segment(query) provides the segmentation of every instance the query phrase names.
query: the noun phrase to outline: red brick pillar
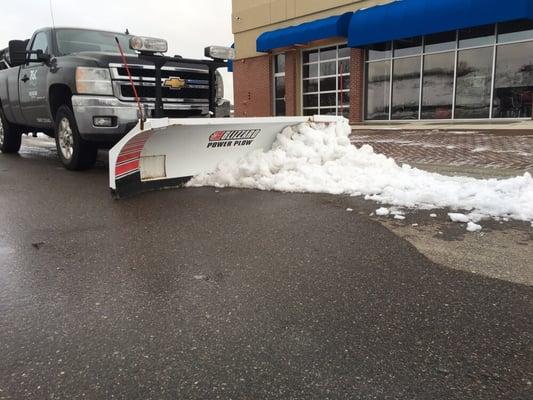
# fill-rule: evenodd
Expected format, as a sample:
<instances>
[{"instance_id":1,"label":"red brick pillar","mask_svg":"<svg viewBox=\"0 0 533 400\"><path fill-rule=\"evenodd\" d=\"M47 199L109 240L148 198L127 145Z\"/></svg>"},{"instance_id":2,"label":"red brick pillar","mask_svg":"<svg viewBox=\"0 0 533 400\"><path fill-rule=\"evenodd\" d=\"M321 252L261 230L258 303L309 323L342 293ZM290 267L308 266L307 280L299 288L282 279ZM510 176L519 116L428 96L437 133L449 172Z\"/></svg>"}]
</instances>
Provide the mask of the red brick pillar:
<instances>
[{"instance_id":1,"label":"red brick pillar","mask_svg":"<svg viewBox=\"0 0 533 400\"><path fill-rule=\"evenodd\" d=\"M363 117L364 87L364 50L359 48L351 48L350 71L350 123L355 124L363 122Z\"/></svg>"},{"instance_id":2,"label":"red brick pillar","mask_svg":"<svg viewBox=\"0 0 533 400\"><path fill-rule=\"evenodd\" d=\"M297 73L298 57L298 52L295 50L285 52L285 91L286 113L287 116L293 116L297 115L297 81L298 77Z\"/></svg>"},{"instance_id":3,"label":"red brick pillar","mask_svg":"<svg viewBox=\"0 0 533 400\"><path fill-rule=\"evenodd\" d=\"M234 61L234 91L235 113L235 117L251 117L272 116L273 95L272 80L272 64L270 54L262 56Z\"/></svg>"}]
</instances>

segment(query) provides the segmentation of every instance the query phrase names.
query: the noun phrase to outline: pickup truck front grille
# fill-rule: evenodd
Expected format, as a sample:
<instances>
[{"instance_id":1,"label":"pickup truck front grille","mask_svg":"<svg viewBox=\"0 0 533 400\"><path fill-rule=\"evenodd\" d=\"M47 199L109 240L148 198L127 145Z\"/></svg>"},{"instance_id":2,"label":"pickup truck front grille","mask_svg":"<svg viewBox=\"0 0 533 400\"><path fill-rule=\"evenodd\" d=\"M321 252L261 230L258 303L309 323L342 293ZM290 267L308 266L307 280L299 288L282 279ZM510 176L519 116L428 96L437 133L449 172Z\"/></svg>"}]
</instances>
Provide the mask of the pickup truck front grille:
<instances>
[{"instance_id":1,"label":"pickup truck front grille","mask_svg":"<svg viewBox=\"0 0 533 400\"><path fill-rule=\"evenodd\" d=\"M166 66L162 68L162 86L168 78L179 78L184 80L185 84L181 89L177 90L166 87L162 87L162 95L164 104L180 105L180 109L201 110L203 114L207 114L209 105L209 75L207 67L195 66L191 67L187 66ZM128 65L138 94L143 103L151 103L155 102L155 67L151 65ZM133 90L129 81L126 69L123 64L110 64L110 68L114 91L115 96L124 101L135 101Z\"/></svg>"},{"instance_id":2,"label":"pickup truck front grille","mask_svg":"<svg viewBox=\"0 0 533 400\"><path fill-rule=\"evenodd\" d=\"M180 89L179 97L176 97L175 90L164 87L162 89L163 102L187 102L190 98L194 102L203 102L205 96L205 101L208 101L208 93L205 93L207 89L186 88ZM136 86L138 96L142 99L155 99L155 84L148 84L144 83L144 84ZM120 84L121 95L123 98L134 99L134 94L131 86L128 82L128 85Z\"/></svg>"}]
</instances>

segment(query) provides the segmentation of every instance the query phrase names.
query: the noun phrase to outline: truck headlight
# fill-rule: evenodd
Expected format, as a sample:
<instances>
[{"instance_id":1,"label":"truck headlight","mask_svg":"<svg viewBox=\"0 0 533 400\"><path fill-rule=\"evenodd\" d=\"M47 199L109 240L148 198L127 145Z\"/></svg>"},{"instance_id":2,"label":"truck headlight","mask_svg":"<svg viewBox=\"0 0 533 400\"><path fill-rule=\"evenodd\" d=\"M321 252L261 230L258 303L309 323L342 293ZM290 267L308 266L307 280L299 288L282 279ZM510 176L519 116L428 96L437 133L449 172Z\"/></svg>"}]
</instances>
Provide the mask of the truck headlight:
<instances>
[{"instance_id":1,"label":"truck headlight","mask_svg":"<svg viewBox=\"0 0 533 400\"><path fill-rule=\"evenodd\" d=\"M216 81L215 79L216 91L216 99L218 100L223 98L224 96L224 87L223 78L220 72L219 71L215 71L215 75Z\"/></svg>"},{"instance_id":2,"label":"truck headlight","mask_svg":"<svg viewBox=\"0 0 533 400\"><path fill-rule=\"evenodd\" d=\"M103 68L77 67L76 72L76 87L77 93L82 94L107 95L113 95L111 79L109 69Z\"/></svg>"},{"instance_id":3,"label":"truck headlight","mask_svg":"<svg viewBox=\"0 0 533 400\"><path fill-rule=\"evenodd\" d=\"M168 48L168 44L166 40L157 38L144 37L140 36L135 36L130 38L130 48L137 51L141 52L154 53L163 53L167 52Z\"/></svg>"},{"instance_id":4,"label":"truck headlight","mask_svg":"<svg viewBox=\"0 0 533 400\"><path fill-rule=\"evenodd\" d=\"M235 51L233 48L220 46L209 46L204 49L204 55L211 58L215 59L224 60L233 60L235 57Z\"/></svg>"}]
</instances>

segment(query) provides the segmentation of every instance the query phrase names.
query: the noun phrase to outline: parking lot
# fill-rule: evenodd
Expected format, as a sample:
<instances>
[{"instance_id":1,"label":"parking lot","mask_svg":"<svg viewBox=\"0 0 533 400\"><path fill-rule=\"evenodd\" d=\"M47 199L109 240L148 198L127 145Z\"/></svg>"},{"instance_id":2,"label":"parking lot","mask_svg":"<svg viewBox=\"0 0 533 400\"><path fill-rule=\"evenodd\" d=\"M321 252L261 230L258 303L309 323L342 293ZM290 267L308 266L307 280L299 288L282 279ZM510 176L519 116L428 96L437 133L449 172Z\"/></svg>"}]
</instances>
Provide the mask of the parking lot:
<instances>
[{"instance_id":1,"label":"parking lot","mask_svg":"<svg viewBox=\"0 0 533 400\"><path fill-rule=\"evenodd\" d=\"M106 162L87 172L75 173L64 170L58 163L52 141L26 138L20 157L0 154L0 399L189 398L371 399L376 398L529 399L533 389L531 342L533 292L531 286L501 280L434 263L407 240L368 215L376 205L357 198L230 189L198 188L154 192L123 200L114 200L108 192ZM421 224L429 218L420 212L417 222ZM532 249L526 242L521 251Z\"/></svg>"}]
</instances>

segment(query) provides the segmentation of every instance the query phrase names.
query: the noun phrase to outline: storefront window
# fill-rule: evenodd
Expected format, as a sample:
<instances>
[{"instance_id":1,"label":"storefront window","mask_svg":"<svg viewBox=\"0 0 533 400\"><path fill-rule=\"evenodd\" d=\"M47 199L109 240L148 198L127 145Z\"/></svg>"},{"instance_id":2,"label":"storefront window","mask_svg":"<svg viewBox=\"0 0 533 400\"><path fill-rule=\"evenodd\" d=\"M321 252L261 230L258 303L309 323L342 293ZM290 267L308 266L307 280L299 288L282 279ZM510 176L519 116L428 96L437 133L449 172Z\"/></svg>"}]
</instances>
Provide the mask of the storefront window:
<instances>
[{"instance_id":1,"label":"storefront window","mask_svg":"<svg viewBox=\"0 0 533 400\"><path fill-rule=\"evenodd\" d=\"M392 54L392 47L391 42L386 42L384 43L378 44L370 46L366 49L366 58L368 61L372 61L390 58Z\"/></svg>"},{"instance_id":2,"label":"storefront window","mask_svg":"<svg viewBox=\"0 0 533 400\"><path fill-rule=\"evenodd\" d=\"M366 73L365 120L441 119L531 118L533 102L533 20L521 20L503 23L434 34L372 45L366 48Z\"/></svg>"},{"instance_id":3,"label":"storefront window","mask_svg":"<svg viewBox=\"0 0 533 400\"><path fill-rule=\"evenodd\" d=\"M303 111L304 115L312 115L316 114L329 115L343 115L348 117L349 111L349 80L350 50L345 45L331 46L302 52L302 88L303 94L302 99Z\"/></svg>"},{"instance_id":4,"label":"storefront window","mask_svg":"<svg viewBox=\"0 0 533 400\"><path fill-rule=\"evenodd\" d=\"M519 21L514 21L506 23L498 24L498 43L506 43L516 41L533 40L533 20L521 20Z\"/></svg>"},{"instance_id":5,"label":"storefront window","mask_svg":"<svg viewBox=\"0 0 533 400\"><path fill-rule=\"evenodd\" d=\"M366 120L389 120L390 86L390 78L391 62L387 60L378 62L369 63L367 67L367 84L366 107Z\"/></svg>"},{"instance_id":6,"label":"storefront window","mask_svg":"<svg viewBox=\"0 0 533 400\"><path fill-rule=\"evenodd\" d=\"M490 105L493 51L493 47L481 48L461 51L458 53L457 74L456 98L455 109L455 118L488 118L490 115Z\"/></svg>"},{"instance_id":7,"label":"storefront window","mask_svg":"<svg viewBox=\"0 0 533 400\"><path fill-rule=\"evenodd\" d=\"M411 57L407 58L395 59L393 65L392 109L392 119L418 119L420 90L420 67L421 57Z\"/></svg>"},{"instance_id":8,"label":"storefront window","mask_svg":"<svg viewBox=\"0 0 533 400\"><path fill-rule=\"evenodd\" d=\"M455 56L454 52L447 53L432 54L424 56L423 83L421 119L448 119L452 118L453 91Z\"/></svg>"},{"instance_id":9,"label":"storefront window","mask_svg":"<svg viewBox=\"0 0 533 400\"><path fill-rule=\"evenodd\" d=\"M463 48L484 46L493 44L495 41L495 25L486 25L484 26L478 27L459 30L459 48Z\"/></svg>"},{"instance_id":10,"label":"storefront window","mask_svg":"<svg viewBox=\"0 0 533 400\"><path fill-rule=\"evenodd\" d=\"M493 116L496 118L514 118L531 117L532 111L533 85L533 57L524 58L524 55L533 55L533 42L526 42L524 43L504 45L498 47L497 53L495 79L494 104Z\"/></svg>"},{"instance_id":11,"label":"storefront window","mask_svg":"<svg viewBox=\"0 0 533 400\"><path fill-rule=\"evenodd\" d=\"M456 31L452 31L450 32L439 33L435 34L426 36L424 40L425 48L425 53L439 52L451 50L455 50L456 47L457 35Z\"/></svg>"},{"instance_id":12,"label":"storefront window","mask_svg":"<svg viewBox=\"0 0 533 400\"><path fill-rule=\"evenodd\" d=\"M414 37L416 38L411 38L398 40L394 41L393 45L394 51L394 57L401 57L413 55L421 53L422 47L422 37Z\"/></svg>"}]
</instances>

